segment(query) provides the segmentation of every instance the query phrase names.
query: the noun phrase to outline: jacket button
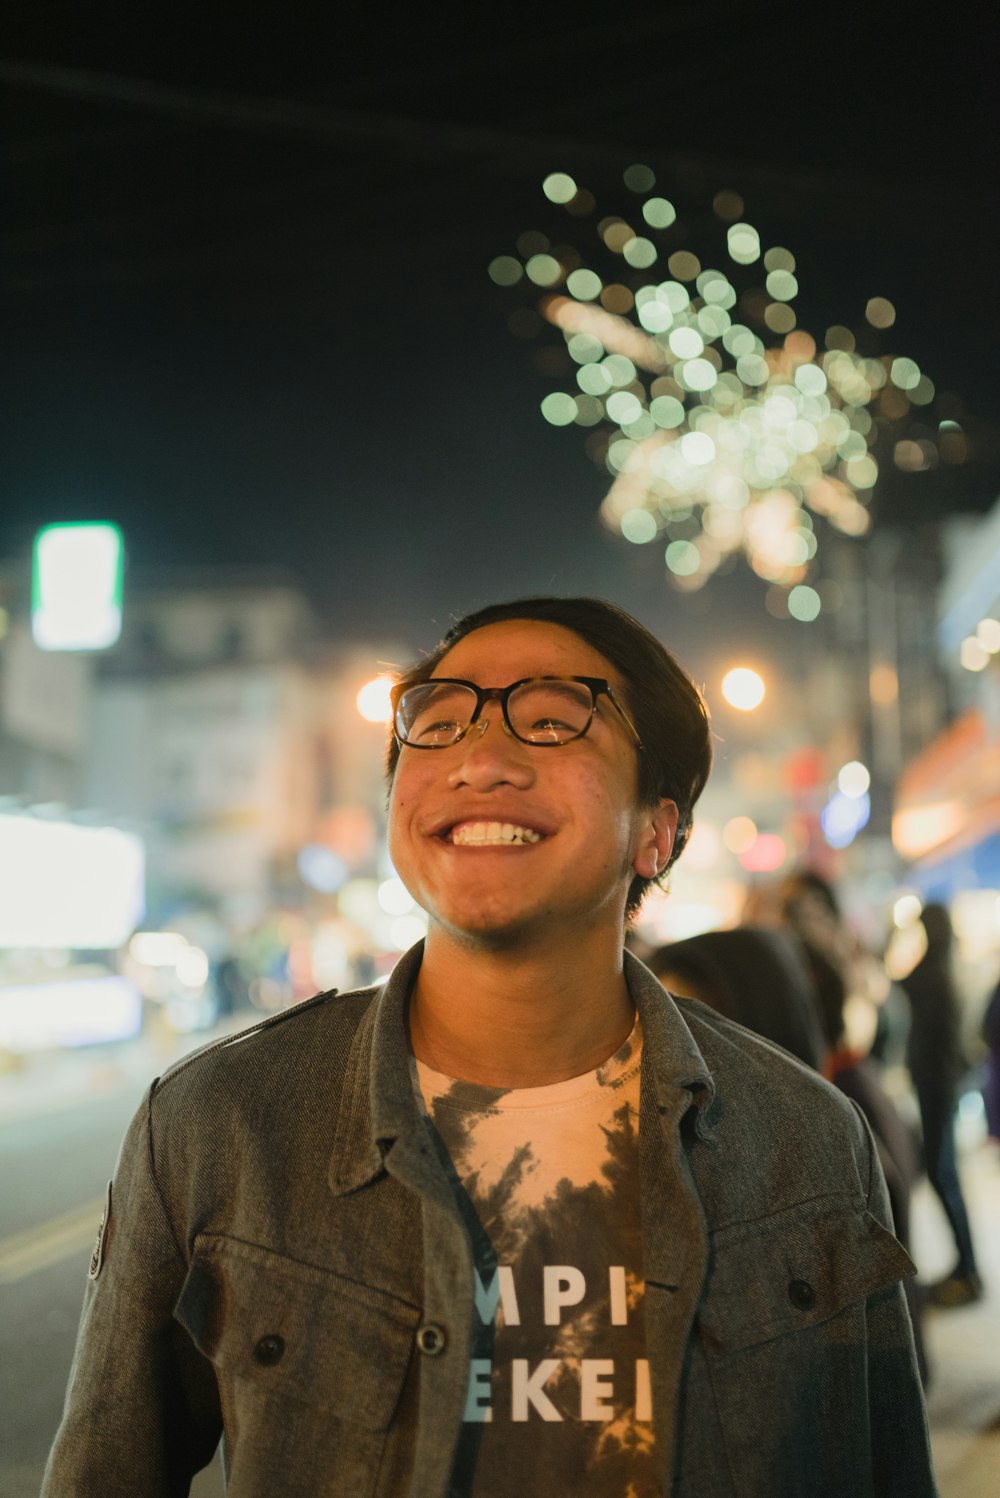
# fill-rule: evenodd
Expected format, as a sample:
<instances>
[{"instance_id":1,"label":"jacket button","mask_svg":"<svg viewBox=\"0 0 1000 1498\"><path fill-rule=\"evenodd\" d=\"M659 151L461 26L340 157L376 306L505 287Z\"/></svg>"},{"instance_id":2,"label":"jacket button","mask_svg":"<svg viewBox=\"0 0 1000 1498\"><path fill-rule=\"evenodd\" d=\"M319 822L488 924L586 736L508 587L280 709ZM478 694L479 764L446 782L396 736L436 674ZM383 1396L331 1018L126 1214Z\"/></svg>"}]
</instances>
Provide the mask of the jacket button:
<instances>
[{"instance_id":1,"label":"jacket button","mask_svg":"<svg viewBox=\"0 0 1000 1498\"><path fill-rule=\"evenodd\" d=\"M257 1362L265 1366L272 1366L278 1363L283 1356L285 1349L285 1343L281 1336L274 1334L270 1334L261 1338L257 1343L254 1349L254 1357Z\"/></svg>"},{"instance_id":2,"label":"jacket button","mask_svg":"<svg viewBox=\"0 0 1000 1498\"><path fill-rule=\"evenodd\" d=\"M443 1351L446 1343L446 1335L444 1330L439 1324L427 1323L419 1328L416 1337L418 1349L427 1356L437 1356Z\"/></svg>"},{"instance_id":3,"label":"jacket button","mask_svg":"<svg viewBox=\"0 0 1000 1498\"><path fill-rule=\"evenodd\" d=\"M808 1311L814 1307L816 1300L816 1293L814 1287L806 1281L799 1279L794 1279L789 1283L788 1290L789 1299L796 1308L803 1311Z\"/></svg>"}]
</instances>

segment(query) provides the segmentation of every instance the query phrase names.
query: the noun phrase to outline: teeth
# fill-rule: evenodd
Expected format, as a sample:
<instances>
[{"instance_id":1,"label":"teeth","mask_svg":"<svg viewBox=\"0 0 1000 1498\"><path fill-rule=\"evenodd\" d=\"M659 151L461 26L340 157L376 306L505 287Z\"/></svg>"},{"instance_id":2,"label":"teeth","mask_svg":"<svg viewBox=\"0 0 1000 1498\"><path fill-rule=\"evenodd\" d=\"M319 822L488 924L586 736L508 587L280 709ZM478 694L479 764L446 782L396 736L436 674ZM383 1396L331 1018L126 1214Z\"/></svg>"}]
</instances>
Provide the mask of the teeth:
<instances>
[{"instance_id":1,"label":"teeth","mask_svg":"<svg viewBox=\"0 0 1000 1498\"><path fill-rule=\"evenodd\" d=\"M541 840L542 835L533 829L514 824L495 821L481 821L460 824L451 831L451 842L456 845L495 845L536 843Z\"/></svg>"}]
</instances>

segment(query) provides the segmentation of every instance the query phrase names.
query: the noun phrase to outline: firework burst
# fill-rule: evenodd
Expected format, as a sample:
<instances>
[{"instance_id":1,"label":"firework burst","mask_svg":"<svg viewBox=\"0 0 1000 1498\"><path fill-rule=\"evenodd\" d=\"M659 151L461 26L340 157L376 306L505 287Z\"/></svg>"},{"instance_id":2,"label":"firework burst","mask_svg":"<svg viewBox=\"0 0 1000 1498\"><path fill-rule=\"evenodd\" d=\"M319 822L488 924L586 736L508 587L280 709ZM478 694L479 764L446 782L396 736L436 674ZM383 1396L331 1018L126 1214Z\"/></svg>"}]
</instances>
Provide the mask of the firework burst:
<instances>
[{"instance_id":1,"label":"firework burst","mask_svg":"<svg viewBox=\"0 0 1000 1498\"><path fill-rule=\"evenodd\" d=\"M913 472L936 466L944 444L964 441L955 423L943 422L934 435L906 436L912 411L934 402L935 386L912 359L897 353L866 355L847 326L827 328L823 344L798 325L794 302L799 292L795 256L783 246L765 247L736 192L722 191L714 198L713 266L681 244L676 208L657 193L651 169L634 165L624 175L636 202L628 216L598 216L594 198L565 173L552 173L543 183L544 196L590 234L587 251L532 230L518 236L517 255L499 255L488 268L496 284L532 291L535 325L559 331L573 370L573 386L550 392L540 406L550 425L587 427L586 451L612 478L601 512L607 526L635 544L664 543L667 577L678 589L697 589L738 551L781 598L779 613L810 620L821 610L820 593L811 585L823 523L844 535L862 538L871 527L870 505L882 462ZM872 297L866 307L867 340L893 326L896 312L884 297ZM533 319L523 305L515 319Z\"/></svg>"}]
</instances>

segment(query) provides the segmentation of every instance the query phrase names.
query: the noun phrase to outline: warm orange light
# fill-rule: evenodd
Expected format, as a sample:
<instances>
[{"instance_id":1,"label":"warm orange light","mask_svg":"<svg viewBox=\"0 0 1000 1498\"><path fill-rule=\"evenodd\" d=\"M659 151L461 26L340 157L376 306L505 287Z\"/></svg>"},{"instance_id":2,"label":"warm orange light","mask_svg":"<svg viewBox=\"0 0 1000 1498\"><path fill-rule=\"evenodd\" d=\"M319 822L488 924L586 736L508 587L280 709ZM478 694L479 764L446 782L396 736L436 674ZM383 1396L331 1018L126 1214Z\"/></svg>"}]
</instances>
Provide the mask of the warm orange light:
<instances>
[{"instance_id":1,"label":"warm orange light","mask_svg":"<svg viewBox=\"0 0 1000 1498\"><path fill-rule=\"evenodd\" d=\"M749 668L742 667L730 670L722 680L722 693L726 701L732 706L741 711L751 711L757 708L764 699L766 688L762 677L755 671Z\"/></svg>"},{"instance_id":2,"label":"warm orange light","mask_svg":"<svg viewBox=\"0 0 1000 1498\"><path fill-rule=\"evenodd\" d=\"M917 858L933 849L961 830L966 820L966 814L961 804L954 800L900 811L894 816L892 826L892 840L897 851L902 857L910 859Z\"/></svg>"},{"instance_id":3,"label":"warm orange light","mask_svg":"<svg viewBox=\"0 0 1000 1498\"><path fill-rule=\"evenodd\" d=\"M371 723L389 723L392 715L390 693L394 681L388 676L377 676L363 685L356 695L356 705L361 716Z\"/></svg>"}]
</instances>

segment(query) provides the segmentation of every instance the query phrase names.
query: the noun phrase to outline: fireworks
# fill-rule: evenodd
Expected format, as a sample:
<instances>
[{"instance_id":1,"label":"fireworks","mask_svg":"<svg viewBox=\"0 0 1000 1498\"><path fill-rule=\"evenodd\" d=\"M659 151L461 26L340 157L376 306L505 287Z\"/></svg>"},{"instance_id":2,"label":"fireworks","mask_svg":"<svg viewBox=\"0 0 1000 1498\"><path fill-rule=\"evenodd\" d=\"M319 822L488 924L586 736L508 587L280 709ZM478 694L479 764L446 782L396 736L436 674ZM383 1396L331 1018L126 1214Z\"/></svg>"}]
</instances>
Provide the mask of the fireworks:
<instances>
[{"instance_id":1,"label":"fireworks","mask_svg":"<svg viewBox=\"0 0 1000 1498\"><path fill-rule=\"evenodd\" d=\"M936 466L956 425L945 421L935 436L906 434L911 411L934 401L934 385L913 360L900 354L863 355L848 327L829 327L822 344L798 325L794 304L799 291L795 256L781 245L765 248L737 193L721 192L714 199L716 268L689 249L672 245L679 235L677 210L667 198L651 193L656 180L648 167L632 166L624 182L638 200L628 219L610 214L593 222L596 204L566 173L552 173L542 186L547 199L568 213L590 249L555 243L536 230L518 236L518 255L499 255L489 267L498 285L531 289L539 316L561 335L574 370L572 385L546 395L540 410L550 425L587 427L586 450L613 480L600 512L607 526L635 544L664 543L668 579L682 590L700 587L733 553L743 552L755 572L781 594L781 612L806 621L820 613L821 594L808 584L818 551L817 517L846 536L861 537L870 529L870 500L884 461L910 472ZM864 312L870 335L893 327L896 311L884 297L872 297Z\"/></svg>"}]
</instances>

